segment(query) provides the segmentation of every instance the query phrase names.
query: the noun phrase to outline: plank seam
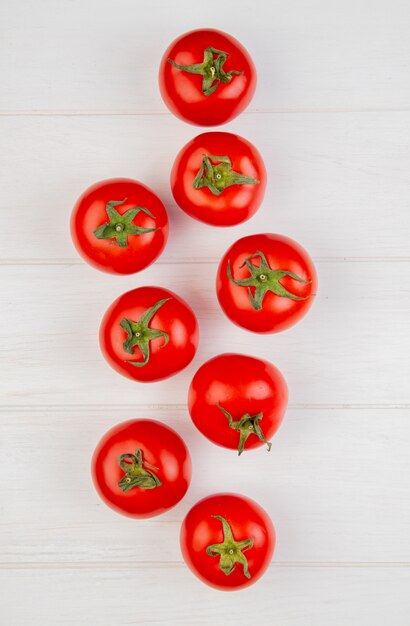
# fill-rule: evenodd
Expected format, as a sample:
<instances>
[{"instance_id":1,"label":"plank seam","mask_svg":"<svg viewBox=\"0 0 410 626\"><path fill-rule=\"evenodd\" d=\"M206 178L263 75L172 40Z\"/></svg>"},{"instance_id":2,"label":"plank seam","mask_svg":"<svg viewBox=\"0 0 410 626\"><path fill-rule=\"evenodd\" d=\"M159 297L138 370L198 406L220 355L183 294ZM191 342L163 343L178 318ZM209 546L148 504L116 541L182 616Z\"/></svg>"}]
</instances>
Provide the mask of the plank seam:
<instances>
[{"instance_id":1,"label":"plank seam","mask_svg":"<svg viewBox=\"0 0 410 626\"><path fill-rule=\"evenodd\" d=\"M5 258L0 260L0 265L7 266L30 266L34 265L39 266L80 266L85 263L79 258L55 258L45 259L41 258L35 259L20 259ZM314 257L315 263L384 263L398 263L402 262L406 263L410 262L410 257L404 256L370 257L355 257L342 256L338 257ZM220 258L201 260L187 258L183 260L165 259L160 259L156 261L156 265L179 265L188 263L192 265L210 265L219 264Z\"/></svg>"},{"instance_id":2,"label":"plank seam","mask_svg":"<svg viewBox=\"0 0 410 626\"><path fill-rule=\"evenodd\" d=\"M167 110L161 111L134 111L132 110L118 111L72 110L52 110L40 109L38 110L6 110L0 111L0 116L5 117L139 117L143 116L152 117L169 117L169 113ZM249 109L241 114L246 116L259 115L268 115L321 114L377 114L410 113L410 108L404 107L387 107L380 108L376 107L352 108L339 108L335 107L323 108L277 108L268 109Z\"/></svg>"},{"instance_id":3,"label":"plank seam","mask_svg":"<svg viewBox=\"0 0 410 626\"><path fill-rule=\"evenodd\" d=\"M21 563L13 562L0 564L0 570L35 570L48 569L53 570L74 569L78 570L85 569L96 569L100 570L105 569L112 570L127 569L131 566L136 569L140 568L145 569L181 569L185 567L184 562L180 561L158 562L140 562L136 561L124 562L106 561L108 562L71 562L67 561L58 563L48 562L25 562ZM274 562L269 565L269 569L410 569L410 562L313 562Z\"/></svg>"},{"instance_id":4,"label":"plank seam","mask_svg":"<svg viewBox=\"0 0 410 626\"><path fill-rule=\"evenodd\" d=\"M18 404L0 404L0 412L12 412L25 411L30 412L79 410L84 411L101 411L102 406L105 411L128 410L132 411L139 410L187 410L186 404L182 403L144 404L110 404L104 403L102 404L52 404L48 405ZM410 410L410 404L405 403L401 404L394 403L390 404L310 404L288 404L288 410L333 410L337 411L342 410L392 410L405 411Z\"/></svg>"}]
</instances>

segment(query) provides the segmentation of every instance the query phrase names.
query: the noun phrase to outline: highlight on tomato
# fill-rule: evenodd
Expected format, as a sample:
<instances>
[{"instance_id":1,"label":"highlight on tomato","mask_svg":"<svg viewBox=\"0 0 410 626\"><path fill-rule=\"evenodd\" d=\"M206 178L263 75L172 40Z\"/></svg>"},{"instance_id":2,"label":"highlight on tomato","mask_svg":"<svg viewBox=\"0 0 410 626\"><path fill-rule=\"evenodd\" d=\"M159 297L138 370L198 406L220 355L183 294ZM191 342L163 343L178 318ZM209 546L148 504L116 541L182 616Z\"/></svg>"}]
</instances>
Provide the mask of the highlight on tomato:
<instances>
[{"instance_id":1,"label":"highlight on tomato","mask_svg":"<svg viewBox=\"0 0 410 626\"><path fill-rule=\"evenodd\" d=\"M191 417L196 427L211 441L226 448L237 450L240 456L243 451L265 446L269 451L272 444L270 440L280 426L287 407L288 393L286 381L279 370L272 364L264 360L240 354L226 353L212 358L203 364L194 375L188 393L188 406Z\"/></svg>"},{"instance_id":2,"label":"highlight on tomato","mask_svg":"<svg viewBox=\"0 0 410 626\"><path fill-rule=\"evenodd\" d=\"M182 524L180 534L180 544L183 557L190 570L203 582L215 588L226 591L232 591L252 585L263 575L272 559L276 539L275 532L271 519L264 509L254 501L242 495L229 493L220 493L203 499L193 506L186 516Z\"/></svg>"},{"instance_id":3,"label":"highlight on tomato","mask_svg":"<svg viewBox=\"0 0 410 626\"><path fill-rule=\"evenodd\" d=\"M223 124L234 118L246 108L254 95L256 84L256 72L252 59L244 47L232 36L219 30L209 29L198 29L183 34L172 42L163 55L159 70L159 85L161 95L166 105L174 115L187 122L198 125L209 126Z\"/></svg>"},{"instance_id":4,"label":"highlight on tomato","mask_svg":"<svg viewBox=\"0 0 410 626\"><path fill-rule=\"evenodd\" d=\"M168 236L168 218L164 205L153 191L138 181L125 178L114 178L96 183L83 192L73 208L71 219L71 233L74 245L81 256L91 265L102 271L119 274L129 274L137 272L145 268L157 259L163 250Z\"/></svg>"},{"instance_id":5,"label":"highlight on tomato","mask_svg":"<svg viewBox=\"0 0 410 626\"><path fill-rule=\"evenodd\" d=\"M235 134L224 132L208 132L199 135L186 144L177 155L171 173L171 189L176 202L188 215L208 224L219 226L231 226L246 221L257 211L263 201L266 185L266 169L260 153L249 141Z\"/></svg>"},{"instance_id":6,"label":"highlight on tomato","mask_svg":"<svg viewBox=\"0 0 410 626\"><path fill-rule=\"evenodd\" d=\"M156 516L175 506L184 496L189 486L191 478L191 459L187 448L183 440L174 430L155 420L137 419L120 423L106 432L98 444L93 455L91 467L94 485L101 499L116 512L135 518L143 518Z\"/></svg>"},{"instance_id":7,"label":"highlight on tomato","mask_svg":"<svg viewBox=\"0 0 410 626\"><path fill-rule=\"evenodd\" d=\"M172 291L160 287L148 286L128 291L114 301L103 316L100 328L100 346L105 359L117 372L131 379L148 382L163 379L175 374L187 366L194 357L198 343L198 324L194 313L188 304Z\"/></svg>"},{"instance_id":8,"label":"highlight on tomato","mask_svg":"<svg viewBox=\"0 0 410 626\"><path fill-rule=\"evenodd\" d=\"M276 234L257 234L244 237L235 242L226 252L219 265L216 284L217 296L222 309L229 319L243 328L260 333L270 333L282 331L292 326L305 316L312 304L317 291L317 276L313 262L305 249L292 239Z\"/></svg>"}]
</instances>

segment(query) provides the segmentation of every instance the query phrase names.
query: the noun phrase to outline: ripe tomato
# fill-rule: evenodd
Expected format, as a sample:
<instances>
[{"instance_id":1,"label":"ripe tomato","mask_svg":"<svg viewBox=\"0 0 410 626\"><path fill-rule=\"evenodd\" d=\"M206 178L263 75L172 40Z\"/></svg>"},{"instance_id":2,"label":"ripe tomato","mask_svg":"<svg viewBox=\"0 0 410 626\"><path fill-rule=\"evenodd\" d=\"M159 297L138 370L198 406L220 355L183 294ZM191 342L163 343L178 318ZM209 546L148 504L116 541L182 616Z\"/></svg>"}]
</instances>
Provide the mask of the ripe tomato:
<instances>
[{"instance_id":1,"label":"ripe tomato","mask_svg":"<svg viewBox=\"0 0 410 626\"><path fill-rule=\"evenodd\" d=\"M272 445L269 440L280 426L286 409L288 396L286 382L279 370L267 361L243 355L227 353L212 358L202 365L193 377L188 394L188 406L191 417L197 428L211 441L226 448L237 449L239 455L245 450L266 445L269 451Z\"/></svg>"},{"instance_id":2,"label":"ripe tomato","mask_svg":"<svg viewBox=\"0 0 410 626\"><path fill-rule=\"evenodd\" d=\"M138 518L151 517L160 514L176 505L185 495L191 480L191 462L188 450L183 440L175 431L157 421L144 419L126 421L115 426L105 434L96 447L92 460L92 477L96 489L103 501L114 510L125 515Z\"/></svg>"},{"instance_id":3,"label":"ripe tomato","mask_svg":"<svg viewBox=\"0 0 410 626\"><path fill-rule=\"evenodd\" d=\"M224 132L208 132L197 136L184 146L177 156L171 172L171 187L176 203L189 215L203 222L218 226L231 226L249 219L257 210L263 201L266 185L266 171L261 155L251 143L237 135Z\"/></svg>"},{"instance_id":4,"label":"ripe tomato","mask_svg":"<svg viewBox=\"0 0 410 626\"><path fill-rule=\"evenodd\" d=\"M254 332L266 333L282 331L292 326L306 314L312 304L317 288L316 272L312 261L307 252L296 242L289 238L275 234L259 234L241 238L230 247L222 259L218 268L216 289L219 302L226 315L236 324Z\"/></svg>"},{"instance_id":5,"label":"ripe tomato","mask_svg":"<svg viewBox=\"0 0 410 626\"><path fill-rule=\"evenodd\" d=\"M224 32L212 29L198 29L186 33L174 40L163 55L159 70L159 85L163 100L172 113L183 120L198 125L211 126L225 123L235 117L246 108L253 96L256 86L256 70L248 53L238 41Z\"/></svg>"},{"instance_id":6,"label":"ripe tomato","mask_svg":"<svg viewBox=\"0 0 410 626\"><path fill-rule=\"evenodd\" d=\"M73 209L71 220L71 233L74 244L81 256L94 267L110 273L127 274L138 272L152 263L161 253L168 237L168 220L165 208L161 201L148 187L134 180L120 178L101 181L91 186L81 195Z\"/></svg>"},{"instance_id":7,"label":"ripe tomato","mask_svg":"<svg viewBox=\"0 0 410 626\"><path fill-rule=\"evenodd\" d=\"M104 357L113 368L126 377L141 381L153 381L169 377L186 367L194 357L198 342L198 324L194 313L184 300L171 291L157 287L150 286L135 289L125 293L112 303L104 315L100 327L100 344Z\"/></svg>"},{"instance_id":8,"label":"ripe tomato","mask_svg":"<svg viewBox=\"0 0 410 626\"><path fill-rule=\"evenodd\" d=\"M228 493L222 493L202 499L189 511L182 524L180 535L181 550L185 561L193 573L205 583L219 589L230 591L251 585L259 579L266 570L271 560L275 545L275 532L272 522L264 509L251 499L241 495Z\"/></svg>"}]
</instances>

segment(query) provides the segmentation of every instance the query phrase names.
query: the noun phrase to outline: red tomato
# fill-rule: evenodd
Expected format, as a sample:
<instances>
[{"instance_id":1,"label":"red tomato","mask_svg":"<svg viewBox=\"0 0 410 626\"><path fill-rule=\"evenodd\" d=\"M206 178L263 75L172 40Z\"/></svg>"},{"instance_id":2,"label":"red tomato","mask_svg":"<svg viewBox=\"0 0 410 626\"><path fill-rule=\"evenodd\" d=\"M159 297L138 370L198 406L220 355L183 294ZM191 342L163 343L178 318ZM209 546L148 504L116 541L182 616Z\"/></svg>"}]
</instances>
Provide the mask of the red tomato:
<instances>
[{"instance_id":1,"label":"red tomato","mask_svg":"<svg viewBox=\"0 0 410 626\"><path fill-rule=\"evenodd\" d=\"M180 535L181 548L184 560L195 575L208 585L226 591L230 591L251 585L259 579L266 570L272 558L275 545L275 532L272 522L264 509L251 499L241 495L226 493L222 493L202 499L189 511L182 524Z\"/></svg>"},{"instance_id":2,"label":"red tomato","mask_svg":"<svg viewBox=\"0 0 410 626\"><path fill-rule=\"evenodd\" d=\"M159 70L159 85L163 100L172 113L183 120L198 125L212 126L222 124L234 118L246 108L253 96L256 86L256 70L248 53L238 41L224 32L212 29L198 29L184 34L171 43L162 58Z\"/></svg>"},{"instance_id":3,"label":"red tomato","mask_svg":"<svg viewBox=\"0 0 410 626\"><path fill-rule=\"evenodd\" d=\"M317 279L314 265L307 252L296 242L289 238L275 234L259 234L241 238L230 247L222 259L218 268L216 289L220 305L227 316L236 324L254 332L267 333L282 331L292 326L304 316L312 305L317 289Z\"/></svg>"},{"instance_id":4,"label":"red tomato","mask_svg":"<svg viewBox=\"0 0 410 626\"><path fill-rule=\"evenodd\" d=\"M237 135L224 132L208 132L197 136L184 146L177 156L171 172L171 187L176 203L189 215L203 222L218 226L231 226L249 219L257 210L263 201L266 185L266 171L261 155L251 143Z\"/></svg>"},{"instance_id":5,"label":"red tomato","mask_svg":"<svg viewBox=\"0 0 410 626\"><path fill-rule=\"evenodd\" d=\"M190 415L197 428L211 441L226 448L237 449L239 454L244 450L266 445L269 451L271 447L270 439L280 426L286 409L288 396L286 382L279 370L267 361L243 355L227 353L217 356L209 360L201 366L194 376L189 389L188 404Z\"/></svg>"},{"instance_id":6,"label":"red tomato","mask_svg":"<svg viewBox=\"0 0 410 626\"><path fill-rule=\"evenodd\" d=\"M198 324L194 313L184 300L171 291L157 287L150 286L135 289L125 293L112 303L103 317L100 328L100 344L104 357L113 368L126 377L141 381L154 381L169 377L186 367L194 357L198 342Z\"/></svg>"},{"instance_id":7,"label":"red tomato","mask_svg":"<svg viewBox=\"0 0 410 626\"><path fill-rule=\"evenodd\" d=\"M77 250L86 261L96 268L110 273L127 274L138 272L152 263L161 253L168 237L168 220L165 208L161 201L148 187L134 180L119 178L101 181L91 186L81 195L73 209L71 220L71 232L73 241Z\"/></svg>"},{"instance_id":8,"label":"red tomato","mask_svg":"<svg viewBox=\"0 0 410 626\"><path fill-rule=\"evenodd\" d=\"M104 502L114 510L125 515L138 518L151 517L160 514L176 505L185 495L191 480L191 462L188 450L183 440L175 431L157 421L144 419L125 421L113 427L105 434L96 447L92 461L92 475L95 488Z\"/></svg>"}]
</instances>

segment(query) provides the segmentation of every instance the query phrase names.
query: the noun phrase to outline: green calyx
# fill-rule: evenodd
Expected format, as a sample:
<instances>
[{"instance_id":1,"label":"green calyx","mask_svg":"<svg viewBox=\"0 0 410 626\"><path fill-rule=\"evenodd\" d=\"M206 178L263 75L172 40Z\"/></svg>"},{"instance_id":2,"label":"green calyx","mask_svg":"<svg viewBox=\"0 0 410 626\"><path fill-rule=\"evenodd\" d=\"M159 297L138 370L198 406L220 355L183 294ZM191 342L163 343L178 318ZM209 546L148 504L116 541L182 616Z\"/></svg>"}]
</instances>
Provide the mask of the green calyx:
<instances>
[{"instance_id":1,"label":"green calyx","mask_svg":"<svg viewBox=\"0 0 410 626\"><path fill-rule=\"evenodd\" d=\"M241 455L244 449L245 444L249 436L253 434L257 436L259 440L267 444L268 451L270 451L272 444L271 442L267 441L259 424L263 417L263 413L261 412L253 416L247 413L242 416L238 421L233 421L231 414L218 404L216 406L220 409L228 420L230 428L239 432L238 455Z\"/></svg>"},{"instance_id":2,"label":"green calyx","mask_svg":"<svg viewBox=\"0 0 410 626\"><path fill-rule=\"evenodd\" d=\"M276 295L294 300L303 301L317 294L311 294L305 297L295 295L290 292L279 282L281 278L288 276L297 281L309 285L312 281L305 280L296 274L285 270L271 269L263 252L258 251L245 259L244 263L240 267L246 266L250 272L250 276L242 280L233 279L229 260L227 267L227 274L229 278L234 284L247 287L251 303L254 309L258 311L262 309L263 300L267 292L270 291ZM255 257L260 257L260 265L257 266L250 262ZM252 294L251 287L255 290Z\"/></svg>"},{"instance_id":3,"label":"green calyx","mask_svg":"<svg viewBox=\"0 0 410 626\"><path fill-rule=\"evenodd\" d=\"M126 360L126 362L136 367L143 367L148 363L150 356L150 341L160 337L164 337L163 347L169 342L169 336L166 332L159 330L150 328L148 325L151 320L160 307L162 307L171 298L166 298L159 301L154 305L145 311L145 312L137 322L124 318L121 320L120 325L126 332L128 336L123 345L124 351L130 354L134 354L134 348L137 346L140 350L144 358L143 361Z\"/></svg>"},{"instance_id":4,"label":"green calyx","mask_svg":"<svg viewBox=\"0 0 410 626\"><path fill-rule=\"evenodd\" d=\"M93 233L97 239L114 239L113 244L117 244L119 247L124 248L128 246L128 236L135 235L140 235L158 230L158 228L144 228L131 223L139 212L143 212L150 217L156 219L146 207L133 207L121 214L114 208L125 203L127 199L120 201L109 201L106 205L106 210L109 220L97 228Z\"/></svg>"},{"instance_id":5,"label":"green calyx","mask_svg":"<svg viewBox=\"0 0 410 626\"><path fill-rule=\"evenodd\" d=\"M124 493L126 493L136 486L142 489L153 489L163 484L154 473L146 468L159 469L143 461L142 449L137 448L135 451L135 455L130 453L120 455L118 462L125 474L118 483L118 485Z\"/></svg>"},{"instance_id":6,"label":"green calyx","mask_svg":"<svg viewBox=\"0 0 410 626\"><path fill-rule=\"evenodd\" d=\"M202 93L206 96L210 96L216 89L220 83L229 83L232 79L233 75L242 75L242 71L231 70L227 72L222 68L229 55L228 53L218 50L212 47L208 47L204 51L203 63L188 65L180 65L171 59L167 61L177 69L190 73L203 76L202 85Z\"/></svg>"},{"instance_id":7,"label":"green calyx","mask_svg":"<svg viewBox=\"0 0 410 626\"><path fill-rule=\"evenodd\" d=\"M219 195L228 187L233 185L256 184L260 184L259 180L250 177L239 173L233 170L231 161L228 156L223 156L203 155L202 164L193 182L194 189L200 189L207 186L214 195ZM212 164L211 161L216 162L216 165Z\"/></svg>"},{"instance_id":8,"label":"green calyx","mask_svg":"<svg viewBox=\"0 0 410 626\"><path fill-rule=\"evenodd\" d=\"M243 572L246 578L251 578L248 568L248 563L246 557L243 552L253 547L253 539L247 539L240 541L235 541L233 537L232 531L230 526L226 519L216 514L213 518L220 520L222 524L224 537L222 543L210 545L206 549L206 553L210 556L220 556L220 560L219 565L221 570L228 576L234 570L237 563L240 563L243 567Z\"/></svg>"}]
</instances>

